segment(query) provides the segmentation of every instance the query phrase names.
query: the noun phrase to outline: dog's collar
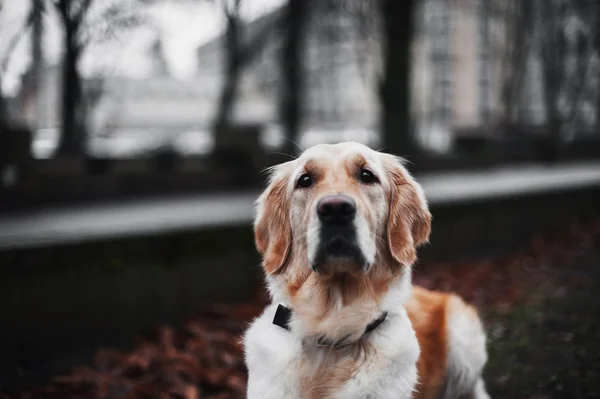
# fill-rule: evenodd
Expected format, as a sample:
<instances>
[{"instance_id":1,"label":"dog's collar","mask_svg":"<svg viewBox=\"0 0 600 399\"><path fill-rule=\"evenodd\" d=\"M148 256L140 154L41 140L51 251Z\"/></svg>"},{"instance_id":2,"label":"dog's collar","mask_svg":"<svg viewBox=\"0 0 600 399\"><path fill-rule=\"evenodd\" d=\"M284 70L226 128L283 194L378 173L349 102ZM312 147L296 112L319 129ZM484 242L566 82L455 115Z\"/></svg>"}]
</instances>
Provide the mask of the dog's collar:
<instances>
[{"instance_id":1,"label":"dog's collar","mask_svg":"<svg viewBox=\"0 0 600 399\"><path fill-rule=\"evenodd\" d=\"M291 332L291 329L289 324L292 316L292 310L284 305L279 304L272 323ZM387 319L388 312L383 312L381 315L367 326L363 335L367 334L375 330ZM317 342L317 346L336 347L345 346L354 343L352 342L345 343L345 338L337 342L331 341L325 338L320 338Z\"/></svg>"}]
</instances>

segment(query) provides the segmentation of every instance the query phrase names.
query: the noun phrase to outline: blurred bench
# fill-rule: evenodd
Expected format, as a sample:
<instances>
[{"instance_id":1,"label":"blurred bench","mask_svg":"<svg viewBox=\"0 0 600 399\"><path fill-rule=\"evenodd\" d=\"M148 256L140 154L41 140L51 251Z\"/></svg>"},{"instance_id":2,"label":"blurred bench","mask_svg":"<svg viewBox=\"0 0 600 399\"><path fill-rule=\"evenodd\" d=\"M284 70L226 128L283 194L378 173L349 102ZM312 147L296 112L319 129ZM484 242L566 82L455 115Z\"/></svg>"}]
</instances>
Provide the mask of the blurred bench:
<instances>
[{"instance_id":1,"label":"blurred bench","mask_svg":"<svg viewBox=\"0 0 600 399\"><path fill-rule=\"evenodd\" d=\"M0 219L0 249L23 248L74 243L123 237L144 236L217 227L249 225L252 220L255 200L259 191L247 191L238 193L222 194L188 195L169 198L147 199L121 203L113 202L104 204L82 205L6 215ZM600 161L559 165L505 167L491 170L462 172L421 174L418 178L432 207L465 204L558 192L600 186Z\"/></svg>"}]
</instances>

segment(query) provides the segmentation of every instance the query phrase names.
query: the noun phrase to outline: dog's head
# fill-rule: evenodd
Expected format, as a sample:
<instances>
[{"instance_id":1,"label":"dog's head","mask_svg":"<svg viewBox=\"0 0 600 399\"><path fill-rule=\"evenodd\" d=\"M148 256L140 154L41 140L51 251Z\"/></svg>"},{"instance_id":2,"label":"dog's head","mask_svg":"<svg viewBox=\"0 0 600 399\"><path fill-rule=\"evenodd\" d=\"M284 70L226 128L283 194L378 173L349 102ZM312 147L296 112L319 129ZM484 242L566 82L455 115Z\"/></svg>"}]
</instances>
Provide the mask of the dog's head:
<instances>
[{"instance_id":1,"label":"dog's head","mask_svg":"<svg viewBox=\"0 0 600 399\"><path fill-rule=\"evenodd\" d=\"M416 247L428 240L431 218L422 189L403 166L399 159L391 155L377 152L357 143L342 143L335 145L319 145L306 150L298 159L273 167L269 185L257 201L258 209L255 221L255 239L257 248L263 256L263 267L271 283L275 282L288 301L309 281L311 286L323 285L339 279L369 280L376 285L391 279L416 260Z\"/></svg>"}]
</instances>

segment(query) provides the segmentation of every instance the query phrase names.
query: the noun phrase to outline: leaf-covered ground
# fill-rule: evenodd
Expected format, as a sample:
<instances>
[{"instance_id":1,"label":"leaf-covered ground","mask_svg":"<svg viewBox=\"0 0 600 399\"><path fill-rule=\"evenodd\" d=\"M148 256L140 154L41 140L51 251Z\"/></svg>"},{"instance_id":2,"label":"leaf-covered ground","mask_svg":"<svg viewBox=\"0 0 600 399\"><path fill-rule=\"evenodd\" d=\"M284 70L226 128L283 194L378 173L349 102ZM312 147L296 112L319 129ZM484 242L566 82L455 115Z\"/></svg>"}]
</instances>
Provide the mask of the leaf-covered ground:
<instances>
[{"instance_id":1,"label":"leaf-covered ground","mask_svg":"<svg viewBox=\"0 0 600 399\"><path fill-rule=\"evenodd\" d=\"M485 322L488 335L489 360L485 372L486 382L493 398L589 398L600 397L600 269L600 225L597 221L584 226L572 225L561 231L535 237L528 248L520 253L493 261L467 262L454 265L425 265L416 279L418 283L433 288L458 291L478 306Z\"/></svg>"},{"instance_id":2,"label":"leaf-covered ground","mask_svg":"<svg viewBox=\"0 0 600 399\"><path fill-rule=\"evenodd\" d=\"M456 291L478 307L488 330L489 361L485 374L489 390L494 398L579 398L600 396L600 300L600 220L586 224L566 226L563 230L536 236L525 250L496 259L443 263L425 262L415 267L415 282L429 288ZM2 399L50 398L54 399L147 398L220 399L243 398L246 378L240 338L248 323L265 305L264 295L259 295L255 301L237 306L213 306L200 312L181 328L162 327L154 338L142 342L131 352L122 352L106 349L99 350L91 364L76 368L68 375L54 378L44 385L27 389Z\"/></svg>"}]
</instances>

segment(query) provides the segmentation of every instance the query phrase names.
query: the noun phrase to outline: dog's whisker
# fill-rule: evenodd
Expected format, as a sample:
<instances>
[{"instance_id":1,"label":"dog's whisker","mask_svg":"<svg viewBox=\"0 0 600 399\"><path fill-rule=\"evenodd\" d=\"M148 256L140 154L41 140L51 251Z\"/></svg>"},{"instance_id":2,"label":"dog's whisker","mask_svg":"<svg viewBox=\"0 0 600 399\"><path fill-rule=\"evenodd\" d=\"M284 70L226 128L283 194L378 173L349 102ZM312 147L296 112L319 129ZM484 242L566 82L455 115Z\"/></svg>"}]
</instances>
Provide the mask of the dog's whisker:
<instances>
[{"instance_id":1,"label":"dog's whisker","mask_svg":"<svg viewBox=\"0 0 600 399\"><path fill-rule=\"evenodd\" d=\"M286 137L284 137L285 140L293 144L302 152L306 151L296 142Z\"/></svg>"},{"instance_id":2,"label":"dog's whisker","mask_svg":"<svg viewBox=\"0 0 600 399\"><path fill-rule=\"evenodd\" d=\"M282 152L278 152L275 151L267 153L269 155L281 155L286 156L293 160L297 158L297 156L290 154Z\"/></svg>"}]
</instances>

